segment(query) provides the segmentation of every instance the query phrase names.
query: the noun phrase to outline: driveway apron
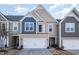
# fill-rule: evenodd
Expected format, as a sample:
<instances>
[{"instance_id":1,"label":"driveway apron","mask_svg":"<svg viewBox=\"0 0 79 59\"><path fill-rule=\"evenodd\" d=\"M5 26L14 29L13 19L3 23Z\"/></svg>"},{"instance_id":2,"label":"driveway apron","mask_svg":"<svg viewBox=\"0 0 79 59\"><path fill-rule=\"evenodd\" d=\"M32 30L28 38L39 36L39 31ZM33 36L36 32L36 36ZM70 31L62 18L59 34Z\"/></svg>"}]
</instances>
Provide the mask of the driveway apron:
<instances>
[{"instance_id":1,"label":"driveway apron","mask_svg":"<svg viewBox=\"0 0 79 59\"><path fill-rule=\"evenodd\" d=\"M16 51L16 55L51 55L51 54L48 49L24 49L20 50L17 52Z\"/></svg>"}]
</instances>

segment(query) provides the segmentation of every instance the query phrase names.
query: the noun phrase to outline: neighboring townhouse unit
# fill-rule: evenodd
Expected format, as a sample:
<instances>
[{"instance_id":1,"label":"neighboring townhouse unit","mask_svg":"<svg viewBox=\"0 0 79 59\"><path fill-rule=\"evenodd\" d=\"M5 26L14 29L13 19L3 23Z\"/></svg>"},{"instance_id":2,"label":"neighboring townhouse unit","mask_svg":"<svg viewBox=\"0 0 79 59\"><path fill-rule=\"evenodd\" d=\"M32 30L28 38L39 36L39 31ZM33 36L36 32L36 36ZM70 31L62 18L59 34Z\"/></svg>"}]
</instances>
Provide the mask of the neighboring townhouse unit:
<instances>
[{"instance_id":1,"label":"neighboring townhouse unit","mask_svg":"<svg viewBox=\"0 0 79 59\"><path fill-rule=\"evenodd\" d=\"M79 12L74 8L60 21L59 26L59 47L66 50L69 49L79 49Z\"/></svg>"},{"instance_id":2,"label":"neighboring townhouse unit","mask_svg":"<svg viewBox=\"0 0 79 59\"><path fill-rule=\"evenodd\" d=\"M0 47L7 47L8 43L7 44L8 40L7 41L8 38L8 21L6 17L0 12Z\"/></svg>"},{"instance_id":3,"label":"neighboring townhouse unit","mask_svg":"<svg viewBox=\"0 0 79 59\"><path fill-rule=\"evenodd\" d=\"M8 42L8 47L13 48L17 48L19 45L19 40L20 28L20 19L24 16L16 15L5 15L5 16L8 20L8 39L9 37Z\"/></svg>"},{"instance_id":4,"label":"neighboring townhouse unit","mask_svg":"<svg viewBox=\"0 0 79 59\"><path fill-rule=\"evenodd\" d=\"M36 8L29 12L24 16L22 16L16 15L18 16L14 15L3 15L1 12L0 16L1 24L4 23L5 23L6 35L5 34L6 39L4 39L5 43L4 45L5 45L10 48L17 48L21 47L26 48L46 48L50 47L54 46L53 47L57 45L57 22L45 9L42 5L38 5Z\"/></svg>"}]
</instances>

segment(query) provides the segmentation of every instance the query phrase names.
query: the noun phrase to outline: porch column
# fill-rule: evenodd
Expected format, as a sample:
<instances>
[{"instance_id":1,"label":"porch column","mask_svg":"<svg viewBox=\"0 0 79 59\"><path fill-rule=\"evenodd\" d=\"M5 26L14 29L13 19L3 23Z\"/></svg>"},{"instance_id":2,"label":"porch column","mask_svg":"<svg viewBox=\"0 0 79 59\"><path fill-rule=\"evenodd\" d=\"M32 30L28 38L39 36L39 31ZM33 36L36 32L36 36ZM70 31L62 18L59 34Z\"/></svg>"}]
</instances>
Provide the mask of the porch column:
<instances>
[{"instance_id":1,"label":"porch column","mask_svg":"<svg viewBox=\"0 0 79 59\"><path fill-rule=\"evenodd\" d=\"M47 43L48 47L46 48L49 48L49 36L48 34Z\"/></svg>"},{"instance_id":2,"label":"porch column","mask_svg":"<svg viewBox=\"0 0 79 59\"><path fill-rule=\"evenodd\" d=\"M22 45L23 47L23 40L19 35L19 47L20 49Z\"/></svg>"},{"instance_id":3,"label":"porch column","mask_svg":"<svg viewBox=\"0 0 79 59\"><path fill-rule=\"evenodd\" d=\"M61 24L59 22L59 48L63 47L62 46L61 37Z\"/></svg>"},{"instance_id":4,"label":"porch column","mask_svg":"<svg viewBox=\"0 0 79 59\"><path fill-rule=\"evenodd\" d=\"M9 47L9 39L8 35L6 41L7 47Z\"/></svg>"}]
</instances>

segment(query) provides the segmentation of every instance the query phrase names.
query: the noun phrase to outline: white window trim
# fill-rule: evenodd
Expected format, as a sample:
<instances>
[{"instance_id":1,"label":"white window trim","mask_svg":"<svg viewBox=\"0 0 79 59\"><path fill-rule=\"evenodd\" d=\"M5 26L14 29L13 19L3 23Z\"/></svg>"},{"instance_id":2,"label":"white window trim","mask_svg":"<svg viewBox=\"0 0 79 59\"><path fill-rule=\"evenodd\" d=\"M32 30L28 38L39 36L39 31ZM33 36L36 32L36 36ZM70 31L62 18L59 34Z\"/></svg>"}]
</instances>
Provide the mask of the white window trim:
<instances>
[{"instance_id":1,"label":"white window trim","mask_svg":"<svg viewBox=\"0 0 79 59\"><path fill-rule=\"evenodd\" d=\"M49 26L52 25L52 31L51 32L53 32L53 24L48 24L48 32L50 32L49 30Z\"/></svg>"},{"instance_id":2,"label":"white window trim","mask_svg":"<svg viewBox=\"0 0 79 59\"><path fill-rule=\"evenodd\" d=\"M39 33L39 25L41 25L42 25L42 31L40 33L44 32L43 31L43 25L42 24L39 24L38 27L38 31Z\"/></svg>"},{"instance_id":3,"label":"white window trim","mask_svg":"<svg viewBox=\"0 0 79 59\"><path fill-rule=\"evenodd\" d=\"M39 22L37 26L37 28L36 28L38 33L45 33L45 25L46 24L42 23ZM42 32L39 32L39 25L42 25Z\"/></svg>"},{"instance_id":4,"label":"white window trim","mask_svg":"<svg viewBox=\"0 0 79 59\"><path fill-rule=\"evenodd\" d=\"M75 27L75 23L65 23L65 32L71 32L71 33L75 32ZM72 31L67 31L67 26L69 26L68 29L69 27L72 28L74 27L74 30ZM74 26L70 25L66 25L69 24L73 24Z\"/></svg>"},{"instance_id":5,"label":"white window trim","mask_svg":"<svg viewBox=\"0 0 79 59\"><path fill-rule=\"evenodd\" d=\"M18 22L15 26L16 21L14 24L13 22L13 32L17 32L18 30ZM17 30L14 30L14 27L17 27Z\"/></svg>"},{"instance_id":6,"label":"white window trim","mask_svg":"<svg viewBox=\"0 0 79 59\"><path fill-rule=\"evenodd\" d=\"M30 31L28 32L33 32L34 31L34 22L30 22L24 22L24 31L26 32ZM26 24L28 23L29 25L29 30L26 30ZM30 30L30 26L31 28L30 23L32 23L33 25L33 30Z\"/></svg>"}]
</instances>

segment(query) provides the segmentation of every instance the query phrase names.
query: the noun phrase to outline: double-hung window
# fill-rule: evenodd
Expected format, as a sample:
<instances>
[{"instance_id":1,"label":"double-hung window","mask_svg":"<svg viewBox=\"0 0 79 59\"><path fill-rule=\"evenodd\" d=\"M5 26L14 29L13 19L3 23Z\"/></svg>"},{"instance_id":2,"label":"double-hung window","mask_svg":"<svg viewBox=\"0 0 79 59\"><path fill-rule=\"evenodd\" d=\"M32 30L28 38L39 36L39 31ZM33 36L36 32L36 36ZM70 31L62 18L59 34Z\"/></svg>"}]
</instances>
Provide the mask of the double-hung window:
<instances>
[{"instance_id":1,"label":"double-hung window","mask_svg":"<svg viewBox=\"0 0 79 59\"><path fill-rule=\"evenodd\" d=\"M25 22L24 25L24 31L34 31L34 23L32 22Z\"/></svg>"},{"instance_id":2,"label":"double-hung window","mask_svg":"<svg viewBox=\"0 0 79 59\"><path fill-rule=\"evenodd\" d=\"M39 25L39 32L42 32L42 25Z\"/></svg>"},{"instance_id":3,"label":"double-hung window","mask_svg":"<svg viewBox=\"0 0 79 59\"><path fill-rule=\"evenodd\" d=\"M17 32L18 30L18 23L13 23L13 32Z\"/></svg>"},{"instance_id":4,"label":"double-hung window","mask_svg":"<svg viewBox=\"0 0 79 59\"><path fill-rule=\"evenodd\" d=\"M65 23L65 32L75 32L75 23Z\"/></svg>"},{"instance_id":5,"label":"double-hung window","mask_svg":"<svg viewBox=\"0 0 79 59\"><path fill-rule=\"evenodd\" d=\"M50 24L48 26L48 32L52 32L53 30L53 26L54 25Z\"/></svg>"}]
</instances>

